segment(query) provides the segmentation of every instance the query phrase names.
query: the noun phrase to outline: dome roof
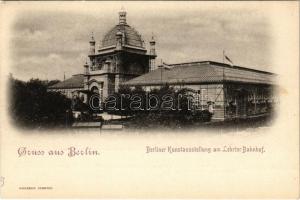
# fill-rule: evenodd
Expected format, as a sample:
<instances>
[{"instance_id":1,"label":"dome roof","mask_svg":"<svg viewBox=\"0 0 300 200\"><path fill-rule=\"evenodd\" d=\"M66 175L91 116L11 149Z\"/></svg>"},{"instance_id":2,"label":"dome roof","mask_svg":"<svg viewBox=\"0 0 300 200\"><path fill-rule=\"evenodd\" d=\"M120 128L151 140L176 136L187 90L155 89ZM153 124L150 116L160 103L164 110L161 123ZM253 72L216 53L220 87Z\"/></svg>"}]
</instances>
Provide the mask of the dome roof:
<instances>
[{"instance_id":1,"label":"dome roof","mask_svg":"<svg viewBox=\"0 0 300 200\"><path fill-rule=\"evenodd\" d=\"M119 31L125 34L125 45L128 45L137 47L144 48L143 43L143 41L141 35L133 28L126 24L118 24L109 31L107 32L102 41L102 47L106 47L114 45L116 45L117 41L117 39L116 35Z\"/></svg>"}]
</instances>

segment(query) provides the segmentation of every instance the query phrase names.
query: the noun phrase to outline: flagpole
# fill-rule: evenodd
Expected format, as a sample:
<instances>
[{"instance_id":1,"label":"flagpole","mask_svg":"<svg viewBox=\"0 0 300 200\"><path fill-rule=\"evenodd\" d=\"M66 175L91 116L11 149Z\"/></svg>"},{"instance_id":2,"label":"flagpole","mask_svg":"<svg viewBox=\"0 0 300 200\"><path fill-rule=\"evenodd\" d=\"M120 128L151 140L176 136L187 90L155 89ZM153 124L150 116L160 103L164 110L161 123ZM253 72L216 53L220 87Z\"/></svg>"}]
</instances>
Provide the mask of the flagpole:
<instances>
[{"instance_id":1,"label":"flagpole","mask_svg":"<svg viewBox=\"0 0 300 200\"><path fill-rule=\"evenodd\" d=\"M161 68L160 66L161 74L161 88L163 84L162 83L162 76L163 64L163 60L161 58Z\"/></svg>"},{"instance_id":2,"label":"flagpole","mask_svg":"<svg viewBox=\"0 0 300 200\"><path fill-rule=\"evenodd\" d=\"M223 75L222 73L223 77L223 84L225 79L225 78L224 65L223 67ZM223 50L223 63L225 64L224 58L225 56L225 50Z\"/></svg>"},{"instance_id":3,"label":"flagpole","mask_svg":"<svg viewBox=\"0 0 300 200\"><path fill-rule=\"evenodd\" d=\"M161 85L162 83L162 75L163 65L161 68ZM162 85L161 86L162 88Z\"/></svg>"},{"instance_id":4,"label":"flagpole","mask_svg":"<svg viewBox=\"0 0 300 200\"><path fill-rule=\"evenodd\" d=\"M223 100L224 112L224 117L225 119L226 112L225 97L225 93L226 95L225 90L225 74L224 70L225 66L223 66L223 75L222 73L223 77L222 76L223 80L222 82L223 86L223 89L222 87L224 96ZM225 55L225 51L223 49L223 63L225 63L224 60Z\"/></svg>"},{"instance_id":5,"label":"flagpole","mask_svg":"<svg viewBox=\"0 0 300 200\"><path fill-rule=\"evenodd\" d=\"M67 97L66 93L66 89L64 87L63 92ZM62 81L65 81L65 70L64 73L64 80Z\"/></svg>"}]
</instances>

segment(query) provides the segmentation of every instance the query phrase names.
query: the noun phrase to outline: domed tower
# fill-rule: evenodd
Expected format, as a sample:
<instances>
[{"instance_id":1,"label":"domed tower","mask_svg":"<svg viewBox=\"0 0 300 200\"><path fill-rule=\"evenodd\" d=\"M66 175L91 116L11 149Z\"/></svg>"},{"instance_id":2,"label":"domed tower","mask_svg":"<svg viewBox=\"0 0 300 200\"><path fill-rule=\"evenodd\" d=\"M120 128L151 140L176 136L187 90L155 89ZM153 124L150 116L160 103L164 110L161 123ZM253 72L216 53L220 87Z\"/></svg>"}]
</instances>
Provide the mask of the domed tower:
<instances>
[{"instance_id":1,"label":"domed tower","mask_svg":"<svg viewBox=\"0 0 300 200\"><path fill-rule=\"evenodd\" d=\"M103 92L103 100L109 95L117 91L121 83L146 73L149 72L150 66L150 60L153 60L157 55L151 51L148 55L142 37L136 29L129 25L126 18L127 13L122 9L119 13L119 22L105 34L97 51L95 51L95 46L94 37L90 41L90 51L89 60L90 58L89 74L86 75L88 79L86 88L91 89L92 87L96 87Z\"/></svg>"},{"instance_id":2,"label":"domed tower","mask_svg":"<svg viewBox=\"0 0 300 200\"><path fill-rule=\"evenodd\" d=\"M102 50L107 49L113 48L116 44L118 37L120 36L119 33L122 33L122 46L125 47L135 49L137 52L139 49L139 53L146 54L146 49L145 49L143 44L143 40L141 36L134 28L127 24L126 16L126 12L123 10L119 12L119 23L107 32L104 37L102 41L102 45L98 52L102 52Z\"/></svg>"}]
</instances>

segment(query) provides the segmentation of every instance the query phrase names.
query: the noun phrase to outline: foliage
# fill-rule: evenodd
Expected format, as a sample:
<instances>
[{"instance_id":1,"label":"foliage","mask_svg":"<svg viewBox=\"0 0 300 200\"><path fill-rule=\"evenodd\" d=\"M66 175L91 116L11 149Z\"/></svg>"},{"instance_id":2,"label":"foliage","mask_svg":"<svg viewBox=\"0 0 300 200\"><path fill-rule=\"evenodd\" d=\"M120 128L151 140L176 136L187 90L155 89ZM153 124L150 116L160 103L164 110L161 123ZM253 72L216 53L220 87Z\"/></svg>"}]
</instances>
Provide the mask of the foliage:
<instances>
[{"instance_id":1,"label":"foliage","mask_svg":"<svg viewBox=\"0 0 300 200\"><path fill-rule=\"evenodd\" d=\"M66 119L71 117L66 115L66 111L70 109L71 101L63 95L58 92L47 92L48 81L42 81L38 79L31 79L30 81L26 82L10 78L10 103L9 108L12 115L13 120L19 125L26 127L47 127L60 125L64 125L66 123Z\"/></svg>"},{"instance_id":2,"label":"foliage","mask_svg":"<svg viewBox=\"0 0 300 200\"><path fill-rule=\"evenodd\" d=\"M120 88L118 92L113 95L116 101L116 110L106 110L108 113L122 115L131 116L135 119L137 124L142 127L146 127L152 124L159 124L167 126L172 125L179 126L201 121L210 121L212 115L206 110L197 110L193 109L193 105L191 93L195 92L185 88L184 89L176 90L168 85L166 85L158 89L154 89L148 92L147 92L141 87L137 86L132 89L125 87ZM132 109L134 104L133 102L136 96L140 96L140 109ZM151 98L151 96L155 96L157 98ZM120 105L122 100L122 106Z\"/></svg>"}]
</instances>

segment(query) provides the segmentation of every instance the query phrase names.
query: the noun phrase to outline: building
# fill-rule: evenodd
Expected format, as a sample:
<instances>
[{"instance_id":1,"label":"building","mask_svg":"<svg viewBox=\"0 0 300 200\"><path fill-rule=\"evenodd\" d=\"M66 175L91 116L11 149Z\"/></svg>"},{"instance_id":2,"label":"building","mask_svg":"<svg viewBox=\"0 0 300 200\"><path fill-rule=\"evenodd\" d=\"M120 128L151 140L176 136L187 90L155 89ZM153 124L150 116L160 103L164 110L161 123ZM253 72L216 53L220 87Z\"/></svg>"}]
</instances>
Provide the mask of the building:
<instances>
[{"instance_id":1,"label":"building","mask_svg":"<svg viewBox=\"0 0 300 200\"><path fill-rule=\"evenodd\" d=\"M58 84L53 85L48 88L49 91L55 91L59 92L63 94L69 98L72 98L79 95L79 92L77 91L82 91L84 88L84 75L82 74L78 74L74 75L70 78L65 80L65 81L57 83Z\"/></svg>"},{"instance_id":2,"label":"building","mask_svg":"<svg viewBox=\"0 0 300 200\"><path fill-rule=\"evenodd\" d=\"M110 30L104 37L98 50L95 49L96 43L92 35L90 42L89 63L84 64L84 73L76 75L62 82L49 87L49 90L62 92L69 97L81 96L87 104L91 95L97 93L100 97L100 101L104 101L106 97L116 92L121 85L132 87L141 86L148 91L154 88L158 88L168 84L176 89L185 88L189 88L195 97L195 102L202 110L209 110L209 107L213 109L213 119L223 120L227 119L251 117L269 114L273 103L277 101L274 95L274 78L276 75L272 73L248 68L210 61L194 62L187 63L173 64L155 69L155 60L156 56L154 39L150 39L150 49L148 54L141 36L136 30L128 25L126 21L126 12L122 10L119 14L119 23Z\"/></svg>"},{"instance_id":3,"label":"building","mask_svg":"<svg viewBox=\"0 0 300 200\"><path fill-rule=\"evenodd\" d=\"M126 12L122 10L119 13L119 23L107 32L97 50L96 49L96 43L93 34L89 42L90 46L89 56L89 62L85 63L84 68L84 73L82 74L75 75L69 79L49 87L48 90L53 91L61 91L69 97L81 96L85 102L88 102L90 96L95 93L99 95L101 101L103 102L106 97L115 92L118 91L119 86L124 82L148 72L149 70L154 68L156 55L155 50L155 42L153 38L150 41L150 50L148 54L142 37L134 28L127 24L126 19Z\"/></svg>"},{"instance_id":4,"label":"building","mask_svg":"<svg viewBox=\"0 0 300 200\"><path fill-rule=\"evenodd\" d=\"M209 105L213 105L213 114L212 118L222 120L226 119L252 117L267 114L269 113L273 103L278 102L274 94L274 79L276 75L272 73L243 67L235 66L217 62L209 61L203 61L201 62L197 62L174 64L169 65L165 67L161 67L148 73L125 82L124 85L132 87L137 85L141 86L147 91L168 84L176 89L189 88L192 92L195 98L193 98L198 107L203 110L209 110Z\"/></svg>"}]
</instances>

